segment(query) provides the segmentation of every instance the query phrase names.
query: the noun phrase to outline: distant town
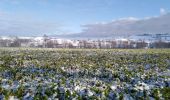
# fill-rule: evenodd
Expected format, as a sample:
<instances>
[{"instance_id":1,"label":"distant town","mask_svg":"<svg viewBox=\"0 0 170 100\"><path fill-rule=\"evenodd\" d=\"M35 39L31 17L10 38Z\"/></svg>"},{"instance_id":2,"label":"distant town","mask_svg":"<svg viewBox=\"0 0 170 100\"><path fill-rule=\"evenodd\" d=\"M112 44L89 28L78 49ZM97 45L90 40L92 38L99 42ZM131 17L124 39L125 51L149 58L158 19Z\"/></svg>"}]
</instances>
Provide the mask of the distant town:
<instances>
[{"instance_id":1,"label":"distant town","mask_svg":"<svg viewBox=\"0 0 170 100\"><path fill-rule=\"evenodd\" d=\"M148 34L134 35L126 37L127 38L122 37L116 38L98 39L67 39L55 37L53 37L45 35L41 37L25 37L7 36L1 36L0 39L0 47L23 47L42 48L96 48L103 49L122 48L170 48L170 34L168 33L164 33L166 34Z\"/></svg>"}]
</instances>

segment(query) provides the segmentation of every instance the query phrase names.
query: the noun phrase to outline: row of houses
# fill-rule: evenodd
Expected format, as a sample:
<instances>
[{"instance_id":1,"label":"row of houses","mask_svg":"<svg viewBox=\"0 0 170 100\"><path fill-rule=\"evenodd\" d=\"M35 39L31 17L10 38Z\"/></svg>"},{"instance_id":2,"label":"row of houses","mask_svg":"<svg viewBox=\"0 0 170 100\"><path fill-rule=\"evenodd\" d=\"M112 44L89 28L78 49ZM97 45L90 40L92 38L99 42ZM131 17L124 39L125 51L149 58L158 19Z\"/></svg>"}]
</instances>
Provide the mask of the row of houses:
<instances>
[{"instance_id":1,"label":"row of houses","mask_svg":"<svg viewBox=\"0 0 170 100\"><path fill-rule=\"evenodd\" d=\"M0 47L30 47L47 48L105 48L109 49L114 48L170 48L170 42L164 41L158 40L160 41L154 41L150 42L142 40L123 39L115 39L91 40L87 39L89 40L81 39L83 40L79 40L61 39L48 37L44 36L45 37L16 37L0 38Z\"/></svg>"}]
</instances>

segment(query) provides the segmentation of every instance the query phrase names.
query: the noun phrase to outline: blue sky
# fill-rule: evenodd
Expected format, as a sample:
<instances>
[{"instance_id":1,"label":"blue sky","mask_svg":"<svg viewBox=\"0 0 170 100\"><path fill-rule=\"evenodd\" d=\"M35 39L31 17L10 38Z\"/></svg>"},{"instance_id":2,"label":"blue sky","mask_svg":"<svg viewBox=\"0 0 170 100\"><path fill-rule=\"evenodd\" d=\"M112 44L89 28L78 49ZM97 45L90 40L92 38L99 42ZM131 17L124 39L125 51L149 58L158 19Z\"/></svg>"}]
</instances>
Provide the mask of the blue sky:
<instances>
[{"instance_id":1,"label":"blue sky","mask_svg":"<svg viewBox=\"0 0 170 100\"><path fill-rule=\"evenodd\" d=\"M4 20L4 22L0 24L0 26L5 26L3 25L4 23L7 27L4 27L7 29L12 28L16 28L8 32L4 29L0 28L0 34L4 35L4 33L7 34L11 34L28 35L28 34L32 35L43 34L43 33L50 34L61 34L74 33L81 32L82 28L81 25L83 25L100 22L107 22L118 19L132 17L142 19L148 17L159 16L160 14L160 9L162 13L167 12L170 10L170 0L0 0L0 20ZM33 31L28 31L27 29L23 29L24 23L28 25L24 25L29 29ZM14 25L18 24L17 27L11 25L15 24ZM37 27L36 25L40 25L41 23L41 27ZM40 28L44 28L47 27L47 29L45 30ZM11 26L7 26L8 23Z\"/></svg>"}]
</instances>

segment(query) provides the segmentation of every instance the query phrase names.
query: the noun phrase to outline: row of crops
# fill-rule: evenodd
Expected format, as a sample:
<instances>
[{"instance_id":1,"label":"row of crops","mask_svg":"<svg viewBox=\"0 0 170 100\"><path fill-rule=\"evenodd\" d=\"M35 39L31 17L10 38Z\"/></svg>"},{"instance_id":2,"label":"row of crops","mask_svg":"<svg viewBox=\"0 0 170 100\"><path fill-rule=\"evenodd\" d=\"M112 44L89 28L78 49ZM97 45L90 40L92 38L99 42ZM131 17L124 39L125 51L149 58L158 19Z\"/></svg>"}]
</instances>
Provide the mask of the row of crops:
<instances>
[{"instance_id":1,"label":"row of crops","mask_svg":"<svg viewBox=\"0 0 170 100\"><path fill-rule=\"evenodd\" d=\"M20 48L1 48L0 51L0 100L7 100L11 99L16 100L57 100L55 99L64 100L150 100L154 99L158 100L162 99L169 100L170 98L170 49L147 49L149 50L141 49L134 50L130 49L116 49L112 50L100 49L34 49Z\"/></svg>"}]
</instances>

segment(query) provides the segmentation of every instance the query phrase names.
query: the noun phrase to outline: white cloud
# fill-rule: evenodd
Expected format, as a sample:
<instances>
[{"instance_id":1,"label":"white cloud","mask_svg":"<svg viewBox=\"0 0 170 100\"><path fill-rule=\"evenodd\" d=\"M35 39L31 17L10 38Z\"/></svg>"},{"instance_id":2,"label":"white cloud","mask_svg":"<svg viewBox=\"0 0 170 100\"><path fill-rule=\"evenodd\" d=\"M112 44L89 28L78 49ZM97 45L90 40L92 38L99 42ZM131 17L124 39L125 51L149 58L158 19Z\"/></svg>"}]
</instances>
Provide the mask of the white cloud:
<instances>
[{"instance_id":1,"label":"white cloud","mask_svg":"<svg viewBox=\"0 0 170 100\"><path fill-rule=\"evenodd\" d=\"M161 15L165 15L167 13L165 9L164 8L160 8L160 13Z\"/></svg>"},{"instance_id":2,"label":"white cloud","mask_svg":"<svg viewBox=\"0 0 170 100\"><path fill-rule=\"evenodd\" d=\"M170 33L170 13L166 13L166 14L159 16L149 17L141 19L136 18L132 17L127 18L123 18L116 20L110 21L112 22L99 23L83 25L83 30L79 35L79 36L96 37L110 36L121 35L130 35L135 34L152 33Z\"/></svg>"}]
</instances>

